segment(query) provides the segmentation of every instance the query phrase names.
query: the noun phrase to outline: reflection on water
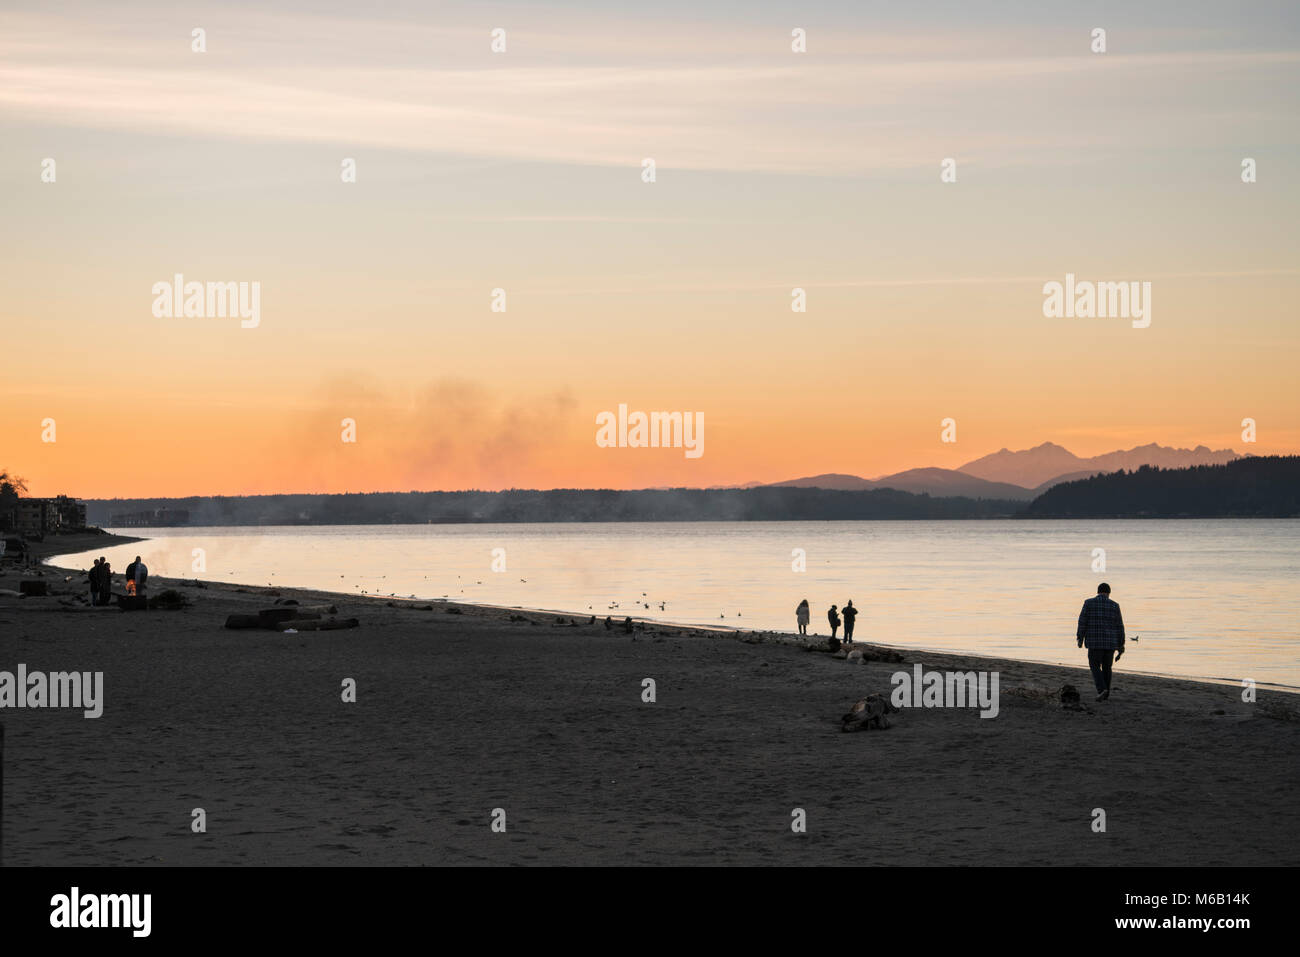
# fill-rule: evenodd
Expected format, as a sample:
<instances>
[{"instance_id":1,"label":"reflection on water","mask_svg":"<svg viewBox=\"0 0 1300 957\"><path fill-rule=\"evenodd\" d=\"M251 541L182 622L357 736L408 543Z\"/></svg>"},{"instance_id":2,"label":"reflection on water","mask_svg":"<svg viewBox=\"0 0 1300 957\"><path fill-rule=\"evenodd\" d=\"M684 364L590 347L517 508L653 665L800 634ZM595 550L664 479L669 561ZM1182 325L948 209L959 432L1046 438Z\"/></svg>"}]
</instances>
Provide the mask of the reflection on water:
<instances>
[{"instance_id":1,"label":"reflection on water","mask_svg":"<svg viewBox=\"0 0 1300 957\"><path fill-rule=\"evenodd\" d=\"M140 553L154 575L329 589L343 592L436 598L794 632L794 608L803 597L813 606L811 632L828 635L825 609L852 599L860 611L857 637L892 644L1075 664L1085 661L1073 642L1078 607L1102 579L1110 583L1133 636L1124 665L1135 670L1300 686L1300 625L1295 586L1300 569L1300 520L681 523L123 529L150 541L57 559L60 564L88 566L95 554L107 554L118 574ZM1094 549L1105 549L1106 571L1093 572ZM493 549L504 549L505 571L492 571ZM793 571L795 548L806 552L806 572ZM207 571L193 571L199 548Z\"/></svg>"}]
</instances>

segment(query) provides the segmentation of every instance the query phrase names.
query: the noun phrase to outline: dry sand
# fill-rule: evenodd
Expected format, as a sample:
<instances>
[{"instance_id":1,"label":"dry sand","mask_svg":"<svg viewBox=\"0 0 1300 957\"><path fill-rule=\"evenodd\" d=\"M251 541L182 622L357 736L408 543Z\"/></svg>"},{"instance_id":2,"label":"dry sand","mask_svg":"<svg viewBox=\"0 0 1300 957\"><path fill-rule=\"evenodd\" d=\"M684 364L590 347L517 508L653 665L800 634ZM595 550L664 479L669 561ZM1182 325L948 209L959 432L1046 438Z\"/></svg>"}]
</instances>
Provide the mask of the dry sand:
<instances>
[{"instance_id":1,"label":"dry sand","mask_svg":"<svg viewBox=\"0 0 1300 957\"><path fill-rule=\"evenodd\" d=\"M4 861L14 865L441 864L863 864L1276 865L1300 863L1300 731L1296 696L1262 689L1258 704L1244 704L1236 687L1117 673L1113 700L1095 704L1086 670L901 650L905 663L852 664L773 636L648 625L630 635L596 626L556 626L554 614L223 585L177 585L194 603L182 611L123 612L85 607L69 595L19 599L13 570L0 579L0 669L104 671L104 715L89 721L77 710L0 710L5 729ZM1002 711L992 720L958 709L904 710L889 730L840 733L839 717L860 696L890 690L890 675L916 661L933 670L999 670ZM224 629L226 615L271 607L276 594L309 603L327 599L362 622L358 629L295 634ZM1067 682L1083 693L1083 711L1063 710L1054 695ZM46 570L57 591L85 593L80 581ZM207 833L191 832L191 811L206 809ZM356 679L357 703L340 700L344 678ZM806 810L807 834L790 830L795 807ZM657 702L642 702L642 679L657 682ZM1092 810L1107 813L1107 833L1092 833ZM505 809L506 833L490 829L494 808Z\"/></svg>"}]
</instances>

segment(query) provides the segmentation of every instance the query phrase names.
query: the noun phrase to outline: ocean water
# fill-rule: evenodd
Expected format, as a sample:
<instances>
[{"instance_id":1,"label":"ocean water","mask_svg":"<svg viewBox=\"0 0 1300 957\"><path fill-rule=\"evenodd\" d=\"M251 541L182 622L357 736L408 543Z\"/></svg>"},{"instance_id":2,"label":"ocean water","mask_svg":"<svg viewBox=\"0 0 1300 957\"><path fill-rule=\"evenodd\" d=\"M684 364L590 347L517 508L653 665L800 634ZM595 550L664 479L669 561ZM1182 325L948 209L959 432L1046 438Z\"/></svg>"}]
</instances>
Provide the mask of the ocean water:
<instances>
[{"instance_id":1,"label":"ocean water","mask_svg":"<svg viewBox=\"0 0 1300 957\"><path fill-rule=\"evenodd\" d=\"M719 626L795 631L795 606L806 597L812 609L811 633L828 635L826 608L852 600L860 610L856 637L895 645L1073 664L1087 663L1074 638L1079 605L1105 579L1121 605L1131 642L1123 663L1127 670L1300 687L1300 520L1133 520L1125 521L845 522L549 524L268 527L120 529L149 541L53 559L58 564L85 567L105 553L118 574L139 553L154 575L326 589L347 593L452 600ZM795 571L795 549L806 555L806 570ZM197 572L198 548L206 570Z\"/></svg>"}]
</instances>

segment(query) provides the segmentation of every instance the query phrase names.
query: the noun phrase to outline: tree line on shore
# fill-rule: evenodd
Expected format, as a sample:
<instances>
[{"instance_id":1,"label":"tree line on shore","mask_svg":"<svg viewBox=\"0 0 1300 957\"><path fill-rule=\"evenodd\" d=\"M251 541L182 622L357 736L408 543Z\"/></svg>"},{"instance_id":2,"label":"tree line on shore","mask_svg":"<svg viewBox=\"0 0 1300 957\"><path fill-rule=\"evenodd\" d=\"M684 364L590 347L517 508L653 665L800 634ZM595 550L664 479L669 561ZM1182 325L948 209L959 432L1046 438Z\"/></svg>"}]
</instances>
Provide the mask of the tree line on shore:
<instances>
[{"instance_id":1,"label":"tree line on shore","mask_svg":"<svg viewBox=\"0 0 1300 957\"><path fill-rule=\"evenodd\" d=\"M1026 518L1166 518L1189 517L1279 518L1300 516L1300 456L1246 457L1224 464L1172 469L1143 466L1133 471L1103 474L1054 486L1032 501L1023 511Z\"/></svg>"},{"instance_id":2,"label":"tree line on shore","mask_svg":"<svg viewBox=\"0 0 1300 957\"><path fill-rule=\"evenodd\" d=\"M851 491L777 486L724 489L584 489L344 493L96 500L87 502L89 524L106 525L112 512L161 509L188 510L190 525L273 525L715 521L937 520L1072 518L1223 517L1255 518L1300 516L1300 456L1247 457L1225 464L1172 469L1145 466L1133 471L1104 474L1055 486L1028 504L1009 500L930 496L889 489ZM22 482L6 474L5 498L15 498Z\"/></svg>"}]
</instances>

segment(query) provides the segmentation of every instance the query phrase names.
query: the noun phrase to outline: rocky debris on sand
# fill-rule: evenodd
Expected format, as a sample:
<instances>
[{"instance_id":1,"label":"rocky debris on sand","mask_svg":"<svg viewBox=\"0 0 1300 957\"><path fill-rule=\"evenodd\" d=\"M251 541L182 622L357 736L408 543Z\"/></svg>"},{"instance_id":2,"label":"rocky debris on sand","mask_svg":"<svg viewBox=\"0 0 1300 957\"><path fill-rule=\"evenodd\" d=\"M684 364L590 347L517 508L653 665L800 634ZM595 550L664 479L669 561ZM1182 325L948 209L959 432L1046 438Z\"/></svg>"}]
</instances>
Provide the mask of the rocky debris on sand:
<instances>
[{"instance_id":1,"label":"rocky debris on sand","mask_svg":"<svg viewBox=\"0 0 1300 957\"><path fill-rule=\"evenodd\" d=\"M174 589L166 589L148 599L149 609L180 610L190 605L188 597Z\"/></svg>"},{"instance_id":2,"label":"rocky debris on sand","mask_svg":"<svg viewBox=\"0 0 1300 957\"><path fill-rule=\"evenodd\" d=\"M845 732L873 729L887 729L891 726L887 715L900 711L888 699L879 694L871 694L855 703L849 712L841 716L841 730Z\"/></svg>"},{"instance_id":3,"label":"rocky debris on sand","mask_svg":"<svg viewBox=\"0 0 1300 957\"><path fill-rule=\"evenodd\" d=\"M811 643L804 645L804 651L826 653L839 660L846 660L854 664L865 664L872 661L895 663L905 661L899 652L882 648L856 644L849 646L829 638L826 643ZM831 648L830 641L836 641L836 646Z\"/></svg>"}]
</instances>

